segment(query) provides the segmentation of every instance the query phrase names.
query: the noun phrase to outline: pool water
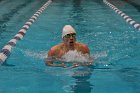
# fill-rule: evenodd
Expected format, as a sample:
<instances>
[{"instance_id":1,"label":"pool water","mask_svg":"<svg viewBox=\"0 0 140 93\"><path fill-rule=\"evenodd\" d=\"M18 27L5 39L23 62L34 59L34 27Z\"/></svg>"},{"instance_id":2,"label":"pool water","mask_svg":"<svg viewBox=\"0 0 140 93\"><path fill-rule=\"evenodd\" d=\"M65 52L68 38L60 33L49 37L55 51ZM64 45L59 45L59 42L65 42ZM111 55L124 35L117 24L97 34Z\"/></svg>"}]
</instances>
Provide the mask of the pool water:
<instances>
[{"instance_id":1,"label":"pool water","mask_svg":"<svg viewBox=\"0 0 140 93\"><path fill-rule=\"evenodd\" d=\"M27 32L23 40L19 41L15 47L14 47L10 56L7 60L5 66L0 66L0 93L65 93L140 93L140 66L139 68L140 62L140 32L124 21L124 19L118 15L111 9L100 0L54 0L49 6L39 17L36 21L30 28ZM61 33L63 26L67 24L71 24L76 30L77 34L77 41L87 44L89 46L91 54L94 58L94 65L87 67L79 67L73 69L69 68L49 67L44 64L44 59L47 54L48 50L53 46L57 44L62 42ZM2 21L0 19L0 48L2 48L18 31L24 24L46 1L32 0L26 0L22 1L14 0L13 1L7 0L1 0L0 3L0 17ZM140 14L135 7L129 3L122 0L119 1L125 6L120 6L116 3L117 7L138 22L140 21L138 17ZM112 0L112 1L115 6L115 0Z\"/></svg>"}]
</instances>

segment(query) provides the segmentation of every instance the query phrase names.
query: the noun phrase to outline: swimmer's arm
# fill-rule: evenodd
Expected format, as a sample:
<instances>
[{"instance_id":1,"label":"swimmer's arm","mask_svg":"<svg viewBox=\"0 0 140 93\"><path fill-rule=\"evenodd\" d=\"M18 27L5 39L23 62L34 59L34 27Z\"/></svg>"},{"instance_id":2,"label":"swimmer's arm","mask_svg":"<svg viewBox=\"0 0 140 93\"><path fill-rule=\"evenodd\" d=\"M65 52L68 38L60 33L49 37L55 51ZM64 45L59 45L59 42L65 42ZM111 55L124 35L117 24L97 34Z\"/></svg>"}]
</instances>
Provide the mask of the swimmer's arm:
<instances>
[{"instance_id":1,"label":"swimmer's arm","mask_svg":"<svg viewBox=\"0 0 140 93\"><path fill-rule=\"evenodd\" d=\"M45 63L47 63L45 64L49 66L60 67L64 67L66 66L62 63L63 64L54 64L53 61L49 61L47 59ZM55 55L55 51L51 49L48 53L48 57L54 57Z\"/></svg>"},{"instance_id":2,"label":"swimmer's arm","mask_svg":"<svg viewBox=\"0 0 140 93\"><path fill-rule=\"evenodd\" d=\"M89 54L90 56L90 51L87 45L83 45L83 48L81 49L85 49L83 51L84 54Z\"/></svg>"},{"instance_id":3,"label":"swimmer's arm","mask_svg":"<svg viewBox=\"0 0 140 93\"><path fill-rule=\"evenodd\" d=\"M51 61L46 61L46 65L50 66L59 67L66 67L64 63L60 64L55 64Z\"/></svg>"},{"instance_id":4,"label":"swimmer's arm","mask_svg":"<svg viewBox=\"0 0 140 93\"><path fill-rule=\"evenodd\" d=\"M66 66L62 63L63 64L54 64L51 62L47 62L48 67L49 66L60 67L64 67Z\"/></svg>"}]
</instances>

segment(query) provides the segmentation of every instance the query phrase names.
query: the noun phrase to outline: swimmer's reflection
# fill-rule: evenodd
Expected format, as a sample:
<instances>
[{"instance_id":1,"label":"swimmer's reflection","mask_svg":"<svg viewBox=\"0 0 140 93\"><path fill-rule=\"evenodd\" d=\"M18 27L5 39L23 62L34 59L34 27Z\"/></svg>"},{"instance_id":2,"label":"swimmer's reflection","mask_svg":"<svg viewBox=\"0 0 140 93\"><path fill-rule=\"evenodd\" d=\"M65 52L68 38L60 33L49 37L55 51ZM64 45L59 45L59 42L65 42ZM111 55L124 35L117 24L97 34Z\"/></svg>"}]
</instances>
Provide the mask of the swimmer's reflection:
<instances>
[{"instance_id":1,"label":"swimmer's reflection","mask_svg":"<svg viewBox=\"0 0 140 93\"><path fill-rule=\"evenodd\" d=\"M68 63L64 62L66 66L66 64L69 66L66 67L64 72L68 70L71 72L72 70L72 74L69 76L75 79L75 81L74 85L70 85L71 89L71 91L73 91L75 93L91 93L92 89L93 89L93 85L91 83L89 79L91 78L93 70L93 65L85 66L79 66L76 68L71 68L71 67L74 62L73 63L71 62ZM57 64L58 62L58 64L62 62L63 61L57 58L55 59L53 59L54 63ZM59 75L66 74L61 72L60 72ZM52 60L51 58L49 59ZM58 75L58 70L57 73ZM57 62L56 60L57 59ZM58 61L59 60L61 61ZM53 73L54 75L54 72Z\"/></svg>"},{"instance_id":2,"label":"swimmer's reflection","mask_svg":"<svg viewBox=\"0 0 140 93\"><path fill-rule=\"evenodd\" d=\"M89 80L92 74L93 69L88 67L87 68L83 68L79 69L76 71L74 73L72 77L76 80L75 83L75 85L71 85L71 90L75 93L91 93L92 89L93 89L93 85L91 84L90 80Z\"/></svg>"}]
</instances>

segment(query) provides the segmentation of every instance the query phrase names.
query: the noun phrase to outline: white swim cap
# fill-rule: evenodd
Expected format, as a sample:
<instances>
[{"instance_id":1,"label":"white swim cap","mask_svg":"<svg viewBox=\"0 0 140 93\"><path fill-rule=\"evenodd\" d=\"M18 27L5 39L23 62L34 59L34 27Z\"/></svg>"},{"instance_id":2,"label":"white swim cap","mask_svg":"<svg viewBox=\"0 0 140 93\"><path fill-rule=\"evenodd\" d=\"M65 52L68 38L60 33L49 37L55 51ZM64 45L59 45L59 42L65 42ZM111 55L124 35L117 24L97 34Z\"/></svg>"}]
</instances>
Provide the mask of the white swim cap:
<instances>
[{"instance_id":1,"label":"white swim cap","mask_svg":"<svg viewBox=\"0 0 140 93\"><path fill-rule=\"evenodd\" d=\"M72 33L76 33L75 29L70 25L65 25L63 28L62 34L62 38L66 35Z\"/></svg>"}]
</instances>

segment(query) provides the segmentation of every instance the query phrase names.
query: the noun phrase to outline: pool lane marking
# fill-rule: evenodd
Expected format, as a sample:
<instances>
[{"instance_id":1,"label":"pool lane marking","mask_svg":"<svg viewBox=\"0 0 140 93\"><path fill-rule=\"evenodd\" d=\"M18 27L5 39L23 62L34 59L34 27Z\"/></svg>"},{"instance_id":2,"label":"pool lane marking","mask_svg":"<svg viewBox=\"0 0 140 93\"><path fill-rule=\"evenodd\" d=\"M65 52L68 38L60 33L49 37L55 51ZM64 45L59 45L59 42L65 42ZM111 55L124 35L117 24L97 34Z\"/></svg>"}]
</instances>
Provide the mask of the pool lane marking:
<instances>
[{"instance_id":1,"label":"pool lane marking","mask_svg":"<svg viewBox=\"0 0 140 93\"><path fill-rule=\"evenodd\" d=\"M139 30L140 32L140 24L139 24L127 15L123 12L120 10L115 6L106 0L103 0L103 2L111 8L118 14L122 17L124 18L124 20L135 28Z\"/></svg>"},{"instance_id":2,"label":"pool lane marking","mask_svg":"<svg viewBox=\"0 0 140 93\"><path fill-rule=\"evenodd\" d=\"M13 38L13 39L10 40L2 49L0 53L0 64L3 64L10 55L11 53L12 48L15 46L16 46L17 41L21 40L23 38L27 31L30 27L35 21L44 10L49 6L52 1L53 0L48 0L34 15L29 19L19 31Z\"/></svg>"}]
</instances>

